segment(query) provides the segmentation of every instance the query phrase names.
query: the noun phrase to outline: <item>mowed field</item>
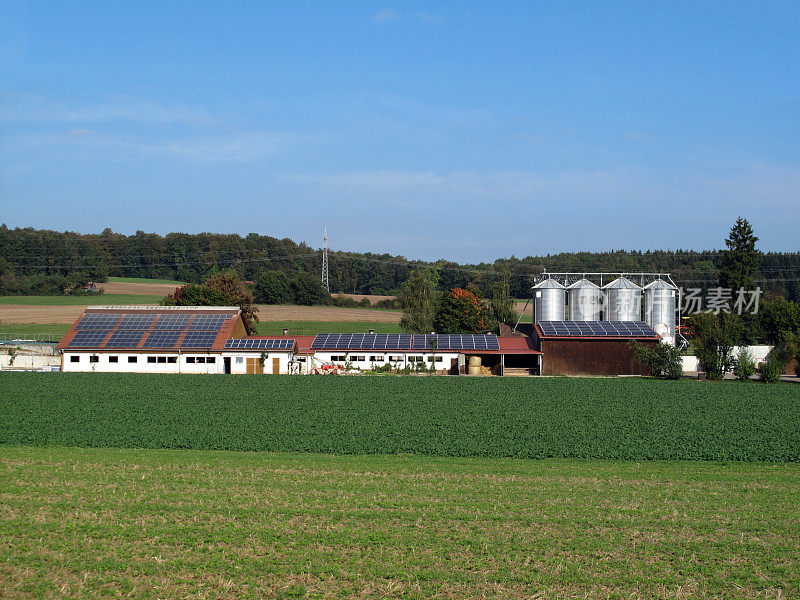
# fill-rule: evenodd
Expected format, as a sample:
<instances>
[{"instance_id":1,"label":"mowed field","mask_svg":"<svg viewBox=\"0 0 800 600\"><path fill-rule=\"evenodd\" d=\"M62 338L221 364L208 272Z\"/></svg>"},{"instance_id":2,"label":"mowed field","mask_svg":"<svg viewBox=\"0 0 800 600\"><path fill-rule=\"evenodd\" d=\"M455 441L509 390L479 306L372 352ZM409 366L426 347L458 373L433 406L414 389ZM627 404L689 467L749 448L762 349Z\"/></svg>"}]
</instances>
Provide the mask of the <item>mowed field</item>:
<instances>
[{"instance_id":1,"label":"mowed field","mask_svg":"<svg viewBox=\"0 0 800 600\"><path fill-rule=\"evenodd\" d=\"M134 599L345 598L353 600L386 598L607 599L787 599L800 597L800 570L797 550L800 543L800 465L788 464L497 459L182 451L16 447L0 446L0 596L4 598L130 598Z\"/></svg>"}]
</instances>

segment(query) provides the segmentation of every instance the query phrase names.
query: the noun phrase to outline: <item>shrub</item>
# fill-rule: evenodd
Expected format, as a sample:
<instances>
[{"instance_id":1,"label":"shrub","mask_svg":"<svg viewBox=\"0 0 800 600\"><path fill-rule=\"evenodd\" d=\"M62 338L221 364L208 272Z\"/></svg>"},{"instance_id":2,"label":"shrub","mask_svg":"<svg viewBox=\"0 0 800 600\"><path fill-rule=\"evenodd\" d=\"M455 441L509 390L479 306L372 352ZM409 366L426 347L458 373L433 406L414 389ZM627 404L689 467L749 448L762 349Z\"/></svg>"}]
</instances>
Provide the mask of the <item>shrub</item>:
<instances>
[{"instance_id":1,"label":"shrub","mask_svg":"<svg viewBox=\"0 0 800 600\"><path fill-rule=\"evenodd\" d=\"M733 371L737 378L741 380L749 380L751 376L755 374L757 369L754 358L747 348L741 348L735 358L733 364Z\"/></svg>"},{"instance_id":2,"label":"shrub","mask_svg":"<svg viewBox=\"0 0 800 600\"><path fill-rule=\"evenodd\" d=\"M778 359L774 357L770 357L769 359L761 363L760 370L762 381L766 383L775 383L779 382L784 366L784 364Z\"/></svg>"},{"instance_id":3,"label":"shrub","mask_svg":"<svg viewBox=\"0 0 800 600\"><path fill-rule=\"evenodd\" d=\"M634 359L640 364L646 366L652 376L668 379L680 379L683 373L681 353L677 347L661 342L653 349L639 343L634 340L631 343L634 353Z\"/></svg>"}]
</instances>

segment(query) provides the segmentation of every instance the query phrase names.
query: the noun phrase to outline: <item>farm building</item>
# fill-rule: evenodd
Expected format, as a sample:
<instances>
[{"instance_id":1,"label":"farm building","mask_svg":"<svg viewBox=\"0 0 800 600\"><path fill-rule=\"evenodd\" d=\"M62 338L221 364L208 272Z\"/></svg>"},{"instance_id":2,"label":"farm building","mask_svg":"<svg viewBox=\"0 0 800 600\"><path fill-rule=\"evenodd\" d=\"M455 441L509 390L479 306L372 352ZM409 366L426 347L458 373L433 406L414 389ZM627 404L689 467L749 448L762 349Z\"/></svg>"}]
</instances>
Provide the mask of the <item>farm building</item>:
<instances>
[{"instance_id":1,"label":"farm building","mask_svg":"<svg viewBox=\"0 0 800 600\"><path fill-rule=\"evenodd\" d=\"M649 375L647 369L635 362L631 339L649 347L654 347L661 339L657 333L645 323L640 321L540 321L533 326L533 336L536 348L541 352L541 375Z\"/></svg>"},{"instance_id":2,"label":"farm building","mask_svg":"<svg viewBox=\"0 0 800 600\"><path fill-rule=\"evenodd\" d=\"M331 334L319 334L315 336L247 336L238 307L96 306L87 308L56 347L61 353L62 370L68 372L115 372L235 374L239 373L302 374L312 373L324 366L343 367L371 370L388 364L394 368L433 369L442 374L487 373L504 374L507 365L510 372L538 373L539 353L528 338L499 338L493 335Z\"/></svg>"}]
</instances>

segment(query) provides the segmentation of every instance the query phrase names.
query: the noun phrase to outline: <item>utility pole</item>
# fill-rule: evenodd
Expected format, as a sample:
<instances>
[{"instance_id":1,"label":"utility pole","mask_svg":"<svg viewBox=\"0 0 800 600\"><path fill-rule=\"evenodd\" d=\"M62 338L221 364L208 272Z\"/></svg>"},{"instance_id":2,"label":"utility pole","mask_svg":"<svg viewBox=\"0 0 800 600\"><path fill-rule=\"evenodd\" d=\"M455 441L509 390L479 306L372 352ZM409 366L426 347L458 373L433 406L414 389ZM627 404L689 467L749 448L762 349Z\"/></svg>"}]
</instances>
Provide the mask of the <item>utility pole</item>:
<instances>
[{"instance_id":1,"label":"utility pole","mask_svg":"<svg viewBox=\"0 0 800 600\"><path fill-rule=\"evenodd\" d=\"M330 293L329 282L328 252L327 235L327 227L324 228L323 247L322 270L322 286Z\"/></svg>"}]
</instances>

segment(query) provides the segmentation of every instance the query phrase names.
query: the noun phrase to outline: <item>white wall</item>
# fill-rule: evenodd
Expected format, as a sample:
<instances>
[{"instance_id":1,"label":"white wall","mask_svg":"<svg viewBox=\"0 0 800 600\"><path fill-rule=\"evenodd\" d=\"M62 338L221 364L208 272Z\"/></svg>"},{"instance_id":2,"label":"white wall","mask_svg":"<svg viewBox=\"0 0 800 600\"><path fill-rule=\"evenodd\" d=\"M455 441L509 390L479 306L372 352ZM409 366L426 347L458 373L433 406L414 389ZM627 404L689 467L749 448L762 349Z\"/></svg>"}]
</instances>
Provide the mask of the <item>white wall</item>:
<instances>
[{"instance_id":1,"label":"white wall","mask_svg":"<svg viewBox=\"0 0 800 600\"><path fill-rule=\"evenodd\" d=\"M247 374L247 358L252 358L257 359L261 357L261 351L258 352L225 352L221 355L223 358L230 357L231 361L231 374ZM290 353L286 351L282 352L274 352L268 351L267 356L264 362L264 374L273 374L273 358L279 358L279 373L284 374L289 373L289 363ZM223 366L220 366L220 372L224 372Z\"/></svg>"},{"instance_id":2,"label":"white wall","mask_svg":"<svg viewBox=\"0 0 800 600\"><path fill-rule=\"evenodd\" d=\"M0 369L6 370L11 369L40 370L47 367L60 365L60 357L51 355L31 355L17 354L14 358L12 364L11 356L7 354L0 354Z\"/></svg>"},{"instance_id":3,"label":"white wall","mask_svg":"<svg viewBox=\"0 0 800 600\"><path fill-rule=\"evenodd\" d=\"M119 373L125 372L140 373L189 373L214 374L224 372L222 360L219 354L213 354L198 352L166 353L162 352L142 353L120 352L86 352L64 351L63 372L96 372ZM192 363L187 362L187 357L203 357L204 363ZM147 358L154 358L158 361L159 357L168 361L170 357L175 359L174 363L166 362L149 362ZM128 362L128 356L137 358L135 363ZM98 356L97 362L90 362L90 356ZM114 363L109 361L109 357L117 357L118 362ZM204 362L208 357L213 357L214 363ZM72 356L78 356L78 362L72 362Z\"/></svg>"},{"instance_id":4,"label":"white wall","mask_svg":"<svg viewBox=\"0 0 800 600\"><path fill-rule=\"evenodd\" d=\"M746 348L754 359L757 367L767 358L773 347L766 345L755 345L753 346L734 347L730 356L736 357L742 348ZM683 373L696 373L699 369L699 361L696 356L682 356Z\"/></svg>"},{"instance_id":5,"label":"white wall","mask_svg":"<svg viewBox=\"0 0 800 600\"><path fill-rule=\"evenodd\" d=\"M404 368L408 364L412 369L416 367L417 362L410 359L415 358L422 358L422 362L427 369L431 363L429 359L432 354L441 359L434 362L436 370L451 369L451 359L458 359L460 353L444 352L424 352L380 350L346 351L316 351L314 357L317 366L324 363L333 363L343 366L348 359L353 367L363 370L370 370L375 367L380 367L388 363L397 368ZM345 356L345 360L333 360L333 357L341 357ZM390 357L400 357L398 361L389 361ZM372 361L371 357L380 357L385 359ZM363 362L355 359L359 357L364 357Z\"/></svg>"}]
</instances>

